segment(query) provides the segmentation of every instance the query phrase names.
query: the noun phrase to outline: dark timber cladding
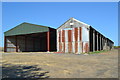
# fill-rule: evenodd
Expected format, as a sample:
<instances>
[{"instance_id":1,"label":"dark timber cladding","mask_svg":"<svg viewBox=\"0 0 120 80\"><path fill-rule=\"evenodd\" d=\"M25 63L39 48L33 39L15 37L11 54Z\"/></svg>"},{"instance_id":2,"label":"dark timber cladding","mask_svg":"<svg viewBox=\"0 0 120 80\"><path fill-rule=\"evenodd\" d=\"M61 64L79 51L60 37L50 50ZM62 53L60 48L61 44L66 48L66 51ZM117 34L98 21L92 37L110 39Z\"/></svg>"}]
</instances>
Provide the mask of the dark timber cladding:
<instances>
[{"instance_id":1,"label":"dark timber cladding","mask_svg":"<svg viewBox=\"0 0 120 80\"><path fill-rule=\"evenodd\" d=\"M90 36L89 37L90 43L89 47L90 45L90 51L94 51L107 50L111 50L113 48L114 42L104 36L100 33L90 26L90 31L89 32Z\"/></svg>"},{"instance_id":2,"label":"dark timber cladding","mask_svg":"<svg viewBox=\"0 0 120 80\"><path fill-rule=\"evenodd\" d=\"M4 33L5 34L4 39L4 51L7 52L34 52L39 51L37 52L43 51L41 52L46 51L56 51L56 29L55 29L48 27L40 25L33 24L29 23L23 23L9 30Z\"/></svg>"}]
</instances>

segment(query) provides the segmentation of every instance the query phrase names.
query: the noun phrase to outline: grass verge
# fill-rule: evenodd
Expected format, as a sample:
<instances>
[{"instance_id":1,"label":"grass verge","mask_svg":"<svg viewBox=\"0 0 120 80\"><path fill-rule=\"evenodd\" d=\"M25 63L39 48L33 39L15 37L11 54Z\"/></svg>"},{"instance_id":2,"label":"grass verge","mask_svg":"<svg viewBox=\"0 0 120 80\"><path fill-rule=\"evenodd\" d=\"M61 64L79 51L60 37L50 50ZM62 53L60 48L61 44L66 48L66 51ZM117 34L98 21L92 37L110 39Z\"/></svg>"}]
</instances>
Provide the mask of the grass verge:
<instances>
[{"instance_id":1,"label":"grass verge","mask_svg":"<svg viewBox=\"0 0 120 80\"><path fill-rule=\"evenodd\" d=\"M107 52L109 50L101 50L103 51L98 51L90 52L87 54L96 54L104 52Z\"/></svg>"}]
</instances>

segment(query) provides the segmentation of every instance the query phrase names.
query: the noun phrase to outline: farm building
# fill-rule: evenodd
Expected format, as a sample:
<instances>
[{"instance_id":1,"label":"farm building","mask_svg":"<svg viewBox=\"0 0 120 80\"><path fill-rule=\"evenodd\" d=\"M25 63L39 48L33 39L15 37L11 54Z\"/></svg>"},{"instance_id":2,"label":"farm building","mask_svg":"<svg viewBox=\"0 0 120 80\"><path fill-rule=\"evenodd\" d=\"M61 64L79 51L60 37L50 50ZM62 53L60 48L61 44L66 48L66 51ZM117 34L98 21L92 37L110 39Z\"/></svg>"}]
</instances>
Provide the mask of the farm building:
<instances>
[{"instance_id":1,"label":"farm building","mask_svg":"<svg viewBox=\"0 0 120 80\"><path fill-rule=\"evenodd\" d=\"M79 21L73 18L71 18L68 20L58 28L57 29L57 50L58 52L73 53L79 54L82 53L86 53L90 51L90 52L104 50L111 50L113 47L114 43L109 39L104 36L96 30L89 25Z\"/></svg>"},{"instance_id":2,"label":"farm building","mask_svg":"<svg viewBox=\"0 0 120 80\"><path fill-rule=\"evenodd\" d=\"M19 25L14 28L13 28L9 30L4 33L5 37L4 38L4 52L43 52L52 51L56 51L56 29L55 29L48 27L40 25L33 24L29 23L23 23Z\"/></svg>"},{"instance_id":3,"label":"farm building","mask_svg":"<svg viewBox=\"0 0 120 80\"><path fill-rule=\"evenodd\" d=\"M40 52L55 51L65 53L75 53L77 54L90 52L104 50L110 50L113 48L114 42L113 42L109 39L104 36L92 27L89 25L79 21L73 18L71 18L68 20L58 28L56 29L58 30L45 26L28 23L23 23L17 26L16 27L9 30L4 33L5 37L4 38L4 51L7 52Z\"/></svg>"}]
</instances>

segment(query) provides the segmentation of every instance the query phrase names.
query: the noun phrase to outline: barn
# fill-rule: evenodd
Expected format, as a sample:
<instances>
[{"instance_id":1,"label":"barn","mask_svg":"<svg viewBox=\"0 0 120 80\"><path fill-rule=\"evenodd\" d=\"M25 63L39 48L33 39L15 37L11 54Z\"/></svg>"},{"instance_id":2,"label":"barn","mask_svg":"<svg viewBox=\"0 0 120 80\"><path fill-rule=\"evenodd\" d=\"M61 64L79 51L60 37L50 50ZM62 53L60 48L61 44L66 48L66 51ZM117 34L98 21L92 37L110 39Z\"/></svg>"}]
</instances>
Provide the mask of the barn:
<instances>
[{"instance_id":1,"label":"barn","mask_svg":"<svg viewBox=\"0 0 120 80\"><path fill-rule=\"evenodd\" d=\"M74 18L71 18L68 20L63 24L59 27L57 29L57 50L58 52L71 53L77 53L75 54L86 53L95 51L106 50L111 50L113 48L114 42L107 38L99 32L96 30L91 26L78 20Z\"/></svg>"},{"instance_id":2,"label":"barn","mask_svg":"<svg viewBox=\"0 0 120 80\"><path fill-rule=\"evenodd\" d=\"M24 23L21 24L9 30L4 33L4 52L45 52L54 51L58 50L56 48L56 29L41 25L38 25L24 22Z\"/></svg>"},{"instance_id":3,"label":"barn","mask_svg":"<svg viewBox=\"0 0 120 80\"><path fill-rule=\"evenodd\" d=\"M65 53L74 53L76 54L85 53L97 51L106 50L110 50L113 48L114 44L114 42L109 39L96 30L91 26L78 20L74 18L70 18L70 19L66 21L66 22L56 29L49 27L41 25L39 25L28 23L25 22L9 30L4 33L4 52L47 52L51 51Z\"/></svg>"}]
</instances>

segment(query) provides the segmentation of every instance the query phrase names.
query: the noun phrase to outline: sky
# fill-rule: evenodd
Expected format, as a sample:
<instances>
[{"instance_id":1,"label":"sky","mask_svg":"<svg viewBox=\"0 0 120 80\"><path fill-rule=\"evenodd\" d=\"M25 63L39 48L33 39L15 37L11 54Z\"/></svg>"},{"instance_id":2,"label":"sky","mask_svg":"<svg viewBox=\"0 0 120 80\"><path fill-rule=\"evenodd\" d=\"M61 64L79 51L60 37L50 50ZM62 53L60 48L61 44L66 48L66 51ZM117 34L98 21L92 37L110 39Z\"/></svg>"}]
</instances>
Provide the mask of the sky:
<instances>
[{"instance_id":1,"label":"sky","mask_svg":"<svg viewBox=\"0 0 120 80\"><path fill-rule=\"evenodd\" d=\"M70 18L73 17L78 20L90 25L105 36L114 41L114 42L117 47L118 43L118 3L116 2L3 2L2 5L2 36L0 34L0 36L2 39L2 44L0 44L0 46L3 46L4 42L3 43L4 38L3 36L5 31L6 31L24 22L26 22L41 25L49 26L56 29L66 21Z\"/></svg>"}]
</instances>

